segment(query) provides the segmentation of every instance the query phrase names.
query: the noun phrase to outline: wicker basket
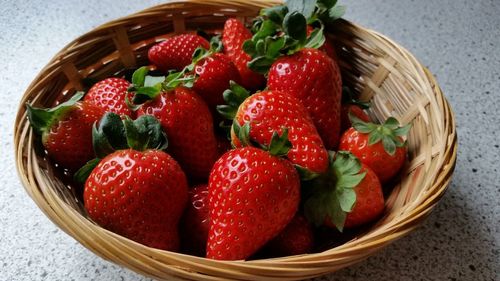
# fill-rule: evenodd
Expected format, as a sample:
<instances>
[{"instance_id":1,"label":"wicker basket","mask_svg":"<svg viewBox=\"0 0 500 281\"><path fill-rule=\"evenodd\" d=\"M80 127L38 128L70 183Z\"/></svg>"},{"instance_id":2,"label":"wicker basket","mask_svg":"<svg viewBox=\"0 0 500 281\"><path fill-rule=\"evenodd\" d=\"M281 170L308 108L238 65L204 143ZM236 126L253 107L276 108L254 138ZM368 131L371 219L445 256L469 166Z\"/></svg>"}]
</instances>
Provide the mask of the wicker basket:
<instances>
[{"instance_id":1,"label":"wicker basket","mask_svg":"<svg viewBox=\"0 0 500 281\"><path fill-rule=\"evenodd\" d=\"M149 248L105 230L90 221L73 190L60 179L65 177L45 159L43 152L27 121L24 103L31 102L38 106L50 106L83 87L83 78L103 79L124 69L147 64L147 50L151 45L172 35L201 28L210 31L219 31L227 17L235 17L246 20L255 15L260 8L273 5L277 2L233 0L225 1L211 0L206 1L176 2L157 6L103 25L76 39L59 52L33 81L22 98L16 121L15 144L18 173L27 192L47 216L63 230L99 256L144 275L158 279L185 278L199 280L282 280L301 279L323 275L358 262L416 228L430 212L446 190L455 165L457 146L454 116L434 78L409 52L384 36L346 21L339 21L335 31L327 35L335 41L340 60L344 81L360 94L363 100L372 100L371 118L381 120L393 115L402 122L414 124L408 137L409 159L401 179L387 199L385 216L368 230L342 245L320 253L271 259L244 261L217 261Z\"/></svg>"}]
</instances>

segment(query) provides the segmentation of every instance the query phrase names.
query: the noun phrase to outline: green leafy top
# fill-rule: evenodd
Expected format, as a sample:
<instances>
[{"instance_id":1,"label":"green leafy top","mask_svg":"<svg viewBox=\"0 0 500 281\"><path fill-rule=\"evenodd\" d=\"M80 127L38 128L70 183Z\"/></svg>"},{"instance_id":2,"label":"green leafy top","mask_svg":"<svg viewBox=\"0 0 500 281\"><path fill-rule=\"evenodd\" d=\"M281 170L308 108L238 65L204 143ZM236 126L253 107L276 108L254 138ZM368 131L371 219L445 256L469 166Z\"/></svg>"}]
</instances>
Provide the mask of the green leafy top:
<instances>
[{"instance_id":1,"label":"green leafy top","mask_svg":"<svg viewBox=\"0 0 500 281\"><path fill-rule=\"evenodd\" d=\"M176 72L172 72L165 76L148 76L148 68L144 66L137 69L132 76L132 85L127 91L135 93L132 103L126 101L130 108L137 109L139 105L158 96L163 91L168 91L173 90L179 86L183 86L188 88L192 88L197 77L193 72L195 65L200 61L222 50L222 41L220 40L220 36L213 36L210 42L210 47L209 51L199 46L193 53L192 58L192 63L186 66L183 70Z\"/></svg>"},{"instance_id":2,"label":"green leafy top","mask_svg":"<svg viewBox=\"0 0 500 281\"><path fill-rule=\"evenodd\" d=\"M288 137L288 128L284 128L283 127L281 137L276 130L273 133L269 145L267 146L258 143L250 139L250 131L251 127L250 122L245 122L243 126L240 126L238 122L235 119L233 122L232 129L236 137L240 142L242 146L252 146L260 148L267 151L272 155L277 156L286 157L289 151L293 147Z\"/></svg>"},{"instance_id":3,"label":"green leafy top","mask_svg":"<svg viewBox=\"0 0 500 281\"><path fill-rule=\"evenodd\" d=\"M66 115L66 113L73 109L75 104L83 97L84 93L82 92L77 92L67 101L58 105L55 107L47 109L41 108L32 107L30 104L26 103L27 115L31 125L37 134L41 135L43 139L52 126Z\"/></svg>"},{"instance_id":4,"label":"green leafy top","mask_svg":"<svg viewBox=\"0 0 500 281\"><path fill-rule=\"evenodd\" d=\"M285 5L278 6L262 9L259 16L254 20L252 28L253 37L243 43L243 50L253 58L248 64L249 68L261 74L266 74L274 61L280 56L293 54L303 48L319 48L324 44L325 40L323 31L324 27L323 22L332 22L341 16L346 9L339 6L335 6L336 1L331 1L319 0L315 1L307 0L288 0ZM307 35L307 25L314 25L319 26L308 37Z\"/></svg>"},{"instance_id":5,"label":"green leafy top","mask_svg":"<svg viewBox=\"0 0 500 281\"><path fill-rule=\"evenodd\" d=\"M93 145L97 158L90 161L83 167L75 173L75 179L79 182L84 182L90 173L102 158L118 150L131 148L135 150L142 151L149 149L165 150L168 145L167 137L161 126L160 122L153 116L149 115L140 116L136 120L132 120L127 116L123 119L117 114L108 111L101 119L98 126L94 124L92 132L92 137Z\"/></svg>"},{"instance_id":6,"label":"green leafy top","mask_svg":"<svg viewBox=\"0 0 500 281\"><path fill-rule=\"evenodd\" d=\"M328 218L341 232L342 230L348 213L352 211L356 201L356 194L354 189L364 178L367 172L361 172L361 163L356 157L349 152L344 151L340 151L336 153L330 151L330 164L328 172L321 175L312 180L305 183L305 201L304 208L305 214L309 221L318 226L323 224Z\"/></svg>"},{"instance_id":7,"label":"green leafy top","mask_svg":"<svg viewBox=\"0 0 500 281\"><path fill-rule=\"evenodd\" d=\"M391 156L395 154L397 147L403 147L407 144L400 137L407 135L411 127L411 123L401 127L399 121L393 117L389 117L383 124L375 124L370 122L366 122L349 113L349 117L351 121L353 128L359 132L365 134L369 134L368 145L372 145L382 141L383 146L385 151Z\"/></svg>"},{"instance_id":8,"label":"green leafy top","mask_svg":"<svg viewBox=\"0 0 500 281\"><path fill-rule=\"evenodd\" d=\"M239 107L242 102L252 94L243 87L233 81L230 81L230 88L223 92L223 97L226 104L224 105L218 105L216 108L219 113L225 118L232 121L235 117Z\"/></svg>"},{"instance_id":9,"label":"green leafy top","mask_svg":"<svg viewBox=\"0 0 500 281\"><path fill-rule=\"evenodd\" d=\"M343 86L342 89L342 104L350 104L355 105L365 110L365 109L369 109L371 105L370 102L363 102L355 98L354 95L349 87L345 86Z\"/></svg>"}]
</instances>

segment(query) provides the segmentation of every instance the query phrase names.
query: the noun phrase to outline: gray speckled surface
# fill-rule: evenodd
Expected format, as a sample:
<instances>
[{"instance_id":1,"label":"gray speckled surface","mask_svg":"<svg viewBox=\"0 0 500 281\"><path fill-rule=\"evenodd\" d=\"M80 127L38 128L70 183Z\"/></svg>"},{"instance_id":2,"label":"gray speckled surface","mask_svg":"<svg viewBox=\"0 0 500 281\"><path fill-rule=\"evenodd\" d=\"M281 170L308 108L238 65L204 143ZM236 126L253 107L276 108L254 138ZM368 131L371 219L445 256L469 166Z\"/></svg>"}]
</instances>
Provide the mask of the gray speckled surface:
<instances>
[{"instance_id":1,"label":"gray speckled surface","mask_svg":"<svg viewBox=\"0 0 500 281\"><path fill-rule=\"evenodd\" d=\"M465 1L414 1L410 0L374 1L343 1L349 7L347 18L385 34L409 49L436 75L456 114L459 139L459 156L454 178L449 190L433 213L421 228L361 263L317 280L500 280L500 177L498 171L500 156L500 139L498 135L500 118L496 111L500 106L500 0ZM55 53L75 37L102 23L164 1L147 0L141 1L75 1L12 1L0 0L0 25L1 83L0 134L1 138L0 169L0 280L148 280L127 270L98 258L52 224L41 212L27 195L18 181L14 166L12 137L14 117L20 97L33 78Z\"/></svg>"}]
</instances>

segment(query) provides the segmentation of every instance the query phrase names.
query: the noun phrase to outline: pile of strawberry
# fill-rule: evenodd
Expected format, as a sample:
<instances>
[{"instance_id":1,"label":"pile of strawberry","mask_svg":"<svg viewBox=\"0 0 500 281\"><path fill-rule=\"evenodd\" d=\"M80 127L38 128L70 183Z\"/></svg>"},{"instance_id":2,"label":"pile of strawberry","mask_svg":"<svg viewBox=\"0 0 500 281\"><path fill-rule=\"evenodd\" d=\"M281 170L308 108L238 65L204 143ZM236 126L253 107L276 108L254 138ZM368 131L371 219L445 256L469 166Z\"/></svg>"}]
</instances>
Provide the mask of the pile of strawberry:
<instances>
[{"instance_id":1,"label":"pile of strawberry","mask_svg":"<svg viewBox=\"0 0 500 281\"><path fill-rule=\"evenodd\" d=\"M371 123L364 110L366 105L353 99L348 88L342 89L341 75L332 42L326 40L322 31L342 15L344 9L332 0L288 1L286 5L263 9L249 30L237 19L227 19L221 35L213 36L210 41L195 33L174 36L152 47L148 54L151 65L137 69L129 81L122 77L105 79L93 85L86 94L77 93L67 101L51 109L28 107L28 116L32 126L39 135L49 157L83 184L83 201L89 217L102 227L150 247L226 260L247 259L262 249L277 255L296 255L313 251L315 227L353 228L376 220L384 211L382 185L393 179L406 160L406 144L403 139L410 126L401 127L395 118L389 118L382 124ZM153 68L166 76L147 75Z\"/></svg>"}]
</instances>

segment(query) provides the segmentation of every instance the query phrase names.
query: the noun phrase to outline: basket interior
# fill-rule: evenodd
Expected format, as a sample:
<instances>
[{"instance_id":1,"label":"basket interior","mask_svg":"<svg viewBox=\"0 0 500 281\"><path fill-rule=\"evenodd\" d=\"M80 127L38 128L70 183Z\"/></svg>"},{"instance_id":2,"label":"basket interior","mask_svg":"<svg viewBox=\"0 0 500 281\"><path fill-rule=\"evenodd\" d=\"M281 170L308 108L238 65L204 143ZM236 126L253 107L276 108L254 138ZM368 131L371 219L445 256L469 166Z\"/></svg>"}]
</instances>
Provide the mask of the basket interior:
<instances>
[{"instance_id":1,"label":"basket interior","mask_svg":"<svg viewBox=\"0 0 500 281\"><path fill-rule=\"evenodd\" d=\"M328 38L334 42L339 58L344 83L360 94L361 99L373 102L369 113L373 120L384 120L389 116L394 116L402 123L414 124L408 136L409 157L399 179L395 181L387 199L385 214L379 221L355 236L347 243L321 254L280 259L287 262L318 260L321 256L326 265L316 275L327 270L331 271L357 261L388 242L405 234L416 226L442 195L451 174L442 172L452 170L454 163L453 153L456 149L453 118L448 106L432 77L409 53L382 35L356 26L341 19L334 28L329 30ZM48 107L63 101L76 90L85 90L86 80L99 80L121 73L125 70L148 64L147 51L153 44L173 35L186 32L194 32L200 28L209 32L219 32L227 18L234 17L249 22L251 17L255 16L262 5L273 4L256 2L252 5L238 1L227 3L220 1L210 1L206 3L178 3L161 5L131 16L108 23L77 39L65 47L43 70L30 86L22 101L32 103L36 106ZM85 221L86 215L78 194L70 183L69 177L52 165L27 124L23 105L19 110L16 133L20 174L29 193L49 217L71 235L78 236L77 230L64 223L64 218L54 217L53 207L40 202L59 202L75 210ZM137 271L157 278L162 276L121 261L117 261ZM104 258L111 258L91 244L87 245ZM351 251L349 258L339 259L340 252L346 250ZM374 241L378 242L368 249L365 244ZM78 240L84 244L89 243L81 235ZM314 276L316 271L310 271L307 276ZM179 263L179 267L186 268L186 264ZM357 253L357 247L366 251ZM209 270L199 270L207 275ZM168 260L171 265L177 261ZM334 262L335 257L341 262Z\"/></svg>"}]
</instances>

